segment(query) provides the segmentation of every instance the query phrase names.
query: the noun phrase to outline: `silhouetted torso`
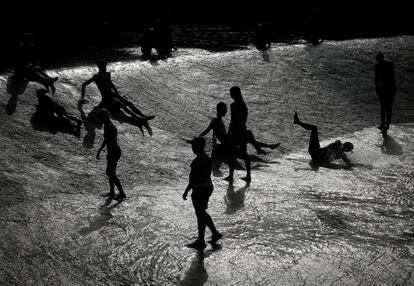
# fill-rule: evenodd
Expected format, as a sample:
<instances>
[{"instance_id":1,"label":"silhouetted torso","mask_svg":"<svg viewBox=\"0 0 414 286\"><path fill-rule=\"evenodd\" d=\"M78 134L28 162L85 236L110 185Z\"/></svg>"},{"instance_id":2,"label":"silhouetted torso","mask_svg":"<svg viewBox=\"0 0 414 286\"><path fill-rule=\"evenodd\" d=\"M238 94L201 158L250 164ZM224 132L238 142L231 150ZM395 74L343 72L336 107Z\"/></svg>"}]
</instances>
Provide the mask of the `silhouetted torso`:
<instances>
[{"instance_id":1,"label":"silhouetted torso","mask_svg":"<svg viewBox=\"0 0 414 286\"><path fill-rule=\"evenodd\" d=\"M193 195L199 187L200 188L212 186L211 176L212 164L210 157L206 154L204 153L199 155L192 161L191 165L191 169L189 181L190 183L193 187Z\"/></svg>"},{"instance_id":2,"label":"silhouetted torso","mask_svg":"<svg viewBox=\"0 0 414 286\"><path fill-rule=\"evenodd\" d=\"M395 84L394 69L394 65L392 62L384 60L384 61L375 65L376 88L377 94L380 96L390 96L390 92L391 93L395 92Z\"/></svg>"},{"instance_id":3,"label":"silhouetted torso","mask_svg":"<svg viewBox=\"0 0 414 286\"><path fill-rule=\"evenodd\" d=\"M219 143L225 144L226 142L226 129L223 121L222 118L214 118L212 121L213 131L214 136L221 142Z\"/></svg>"},{"instance_id":4,"label":"silhouetted torso","mask_svg":"<svg viewBox=\"0 0 414 286\"><path fill-rule=\"evenodd\" d=\"M245 129L248 115L248 111L247 107L244 102L233 102L231 105L231 118L230 125L229 129L233 130L243 128L241 129Z\"/></svg>"},{"instance_id":5,"label":"silhouetted torso","mask_svg":"<svg viewBox=\"0 0 414 286\"><path fill-rule=\"evenodd\" d=\"M95 74L92 78L96 84L103 98L103 99L107 99L107 97L110 97L112 92L111 76L110 72L106 72L104 73L99 73Z\"/></svg>"},{"instance_id":6,"label":"silhouetted torso","mask_svg":"<svg viewBox=\"0 0 414 286\"><path fill-rule=\"evenodd\" d=\"M111 123L107 123L109 124L105 124L104 129L104 138L107 144L107 151L108 155L114 152L119 152L119 147L117 141L117 130L115 126Z\"/></svg>"},{"instance_id":7,"label":"silhouetted torso","mask_svg":"<svg viewBox=\"0 0 414 286\"><path fill-rule=\"evenodd\" d=\"M271 25L269 22L265 21L258 24L256 35L256 45L257 49L262 50L266 49L269 45L270 47L271 37Z\"/></svg>"}]
</instances>

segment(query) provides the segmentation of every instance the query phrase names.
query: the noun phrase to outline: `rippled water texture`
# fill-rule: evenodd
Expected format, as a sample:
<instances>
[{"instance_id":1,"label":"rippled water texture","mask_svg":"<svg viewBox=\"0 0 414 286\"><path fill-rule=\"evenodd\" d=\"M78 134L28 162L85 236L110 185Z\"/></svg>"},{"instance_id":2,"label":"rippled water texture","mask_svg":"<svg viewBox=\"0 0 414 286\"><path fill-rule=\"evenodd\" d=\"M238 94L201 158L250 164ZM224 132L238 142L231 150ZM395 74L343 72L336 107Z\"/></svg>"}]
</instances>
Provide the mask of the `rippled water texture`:
<instances>
[{"instance_id":1,"label":"rippled water texture","mask_svg":"<svg viewBox=\"0 0 414 286\"><path fill-rule=\"evenodd\" d=\"M99 101L97 89L92 85L87 88L88 102L84 107L85 125L80 140L68 134L34 130L29 122L36 105L35 89L39 86L33 83L14 101L6 91L7 74L1 76L0 118L1 142L3 150L0 154L0 284L7 285L414 285L414 224L414 162L413 37L324 42L320 46L294 45L274 45L268 53L262 54L253 48L239 51L216 53L193 49L179 50L173 58L152 63L143 61L113 63L108 66L120 93L128 97L145 112L157 116L151 123L155 136L141 135L138 127L115 121L123 154L119 164L119 176L129 198L120 204L106 204L100 195L108 190L104 159L97 161L94 156L102 141L102 129L90 112ZM193 153L182 138L190 138L200 133L214 116L216 102L223 101L230 104L229 87L239 85L249 109L249 127L262 142L282 142L279 148L266 155L257 156L253 161L253 180L249 186L239 179L245 171L236 171L234 185L230 186L220 177L213 177L215 189L209 204L209 212L224 237L217 248L208 247L202 255L183 246L196 238L196 221L190 201L183 201L181 195L186 185ZM337 139L353 141L356 150L349 156L356 165L353 169L311 169L307 152L308 132L293 124L293 112L297 110L303 120L318 125L323 145ZM379 122L379 106L374 89L373 67L375 54L379 49L395 62L398 89L392 125L387 138L383 139L375 127ZM56 98L71 114L81 117L77 106L81 84L96 71L93 66L49 71L59 77ZM228 172L226 166L221 166L223 176Z\"/></svg>"}]
</instances>

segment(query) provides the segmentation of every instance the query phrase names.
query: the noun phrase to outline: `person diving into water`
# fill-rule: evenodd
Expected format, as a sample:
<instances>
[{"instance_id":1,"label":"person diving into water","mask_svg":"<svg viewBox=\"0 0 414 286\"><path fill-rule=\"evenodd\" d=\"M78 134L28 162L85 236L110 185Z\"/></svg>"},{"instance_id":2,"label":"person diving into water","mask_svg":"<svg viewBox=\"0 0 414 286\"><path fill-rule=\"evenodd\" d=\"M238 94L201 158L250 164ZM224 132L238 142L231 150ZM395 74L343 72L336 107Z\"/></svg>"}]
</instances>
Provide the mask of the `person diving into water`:
<instances>
[{"instance_id":1,"label":"person diving into water","mask_svg":"<svg viewBox=\"0 0 414 286\"><path fill-rule=\"evenodd\" d=\"M82 84L82 91L81 98L79 102L81 104L85 103L84 99L86 86L93 82L97 85L102 97L101 105L109 111L114 116L118 116L126 118L131 117L137 122L139 126L144 126L147 130L151 137L152 135L152 130L148 124L148 121L154 118L154 116L147 116L142 113L135 105L124 97L120 95L117 89L113 83L111 79L111 73L106 70L107 63L103 61L99 61L96 63L98 68L98 73L94 74L92 77ZM142 132L143 132L142 128L140 127Z\"/></svg>"},{"instance_id":2,"label":"person diving into water","mask_svg":"<svg viewBox=\"0 0 414 286\"><path fill-rule=\"evenodd\" d=\"M322 148L321 149L318 134L318 130L317 126L305 123L300 120L297 113L295 111L294 120L294 124L300 125L302 127L307 130L310 130L311 132L309 143L308 151L313 161L311 162L319 166L327 166L332 160L341 159L349 166L352 164L345 153L346 152L351 152L354 147L352 143L348 142L343 143L339 140L336 141Z\"/></svg>"}]
</instances>

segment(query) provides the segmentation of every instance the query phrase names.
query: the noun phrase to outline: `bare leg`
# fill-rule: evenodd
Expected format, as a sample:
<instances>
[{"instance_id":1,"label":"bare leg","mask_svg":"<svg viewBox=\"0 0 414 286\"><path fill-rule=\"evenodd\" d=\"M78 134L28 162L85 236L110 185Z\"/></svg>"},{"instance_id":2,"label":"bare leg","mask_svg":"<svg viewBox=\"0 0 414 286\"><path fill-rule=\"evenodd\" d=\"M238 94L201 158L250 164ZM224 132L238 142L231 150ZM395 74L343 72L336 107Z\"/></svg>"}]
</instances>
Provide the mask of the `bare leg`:
<instances>
[{"instance_id":1,"label":"bare leg","mask_svg":"<svg viewBox=\"0 0 414 286\"><path fill-rule=\"evenodd\" d=\"M281 143L271 144L267 144L256 140L255 136L254 135L251 130L249 130L247 131L247 135L246 137L247 143L251 144L255 149L258 154L266 154L266 152L261 148L268 148L273 149L277 148L280 144Z\"/></svg>"},{"instance_id":2,"label":"bare leg","mask_svg":"<svg viewBox=\"0 0 414 286\"><path fill-rule=\"evenodd\" d=\"M301 126L305 129L307 130L311 130L311 135L310 137L308 150L312 157L316 155L320 148L320 145L318 135L318 130L316 126L314 125L308 124L301 122L299 118L297 113L295 113L294 118L294 124L300 125Z\"/></svg>"}]
</instances>

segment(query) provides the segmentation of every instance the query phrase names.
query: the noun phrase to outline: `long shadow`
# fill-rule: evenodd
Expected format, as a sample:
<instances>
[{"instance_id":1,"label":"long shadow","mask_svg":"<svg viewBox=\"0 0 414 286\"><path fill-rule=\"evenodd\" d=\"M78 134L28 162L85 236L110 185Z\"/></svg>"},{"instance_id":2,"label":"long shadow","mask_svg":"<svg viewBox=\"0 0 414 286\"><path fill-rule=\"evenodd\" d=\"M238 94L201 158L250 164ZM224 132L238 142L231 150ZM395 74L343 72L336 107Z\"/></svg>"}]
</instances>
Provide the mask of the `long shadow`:
<instances>
[{"instance_id":1,"label":"long shadow","mask_svg":"<svg viewBox=\"0 0 414 286\"><path fill-rule=\"evenodd\" d=\"M79 104L78 106L84 126L87 132L84 137L83 140L83 145L88 148L93 148L95 141L96 133L96 129L101 129L103 125L98 118L97 113L102 107L99 105L95 106L87 115L83 109L83 104Z\"/></svg>"},{"instance_id":2,"label":"long shadow","mask_svg":"<svg viewBox=\"0 0 414 286\"><path fill-rule=\"evenodd\" d=\"M79 235L80 233L83 237L91 233L100 229L104 226L106 225L107 221L108 221L113 218L111 211L121 203L121 202L117 201L117 202L110 206L109 206L112 200L112 198L107 198L105 204L100 207L99 212L100 213L94 220L90 222L90 225L79 230Z\"/></svg>"},{"instance_id":3,"label":"long shadow","mask_svg":"<svg viewBox=\"0 0 414 286\"><path fill-rule=\"evenodd\" d=\"M226 209L225 213L228 214L233 214L238 210L242 209L244 207L245 195L246 191L250 188L250 183L245 183L247 184L235 192L235 189L233 183L229 183L229 184L226 195L224 198L226 205Z\"/></svg>"},{"instance_id":4,"label":"long shadow","mask_svg":"<svg viewBox=\"0 0 414 286\"><path fill-rule=\"evenodd\" d=\"M189 268L186 272L184 278L180 281L180 285L185 286L199 286L204 285L208 278L208 274L205 268L204 263L204 256L203 252L199 251L198 251L192 261Z\"/></svg>"},{"instance_id":5,"label":"long shadow","mask_svg":"<svg viewBox=\"0 0 414 286\"><path fill-rule=\"evenodd\" d=\"M222 249L221 244L212 244L212 248L207 250L203 252L198 250L192 261L189 268L186 272L184 278L180 281L180 285L185 286L202 286L208 279L208 274L205 268L204 263L204 258L206 258L216 251Z\"/></svg>"},{"instance_id":6,"label":"long shadow","mask_svg":"<svg viewBox=\"0 0 414 286\"><path fill-rule=\"evenodd\" d=\"M354 163L354 162L349 165L341 162L342 163L326 163L322 164L315 162L312 159L309 163L310 168L294 168L295 171L305 170L308 171L318 171L321 167L329 169L338 170L342 170L351 171L355 169L353 168L362 168L372 170L374 166L360 163Z\"/></svg>"},{"instance_id":7,"label":"long shadow","mask_svg":"<svg viewBox=\"0 0 414 286\"><path fill-rule=\"evenodd\" d=\"M388 135L384 138L381 148L382 153L389 155L401 155L403 154L403 150L400 144L398 144L392 136Z\"/></svg>"},{"instance_id":8,"label":"long shadow","mask_svg":"<svg viewBox=\"0 0 414 286\"><path fill-rule=\"evenodd\" d=\"M37 112L35 112L30 119L30 122L35 131L42 131L49 132L53 134L57 134L59 132L72 135L78 138L80 137L80 132L76 132L76 128L74 124L70 120L66 118L61 118L56 116L52 118L47 120L43 119L41 115Z\"/></svg>"}]
</instances>

